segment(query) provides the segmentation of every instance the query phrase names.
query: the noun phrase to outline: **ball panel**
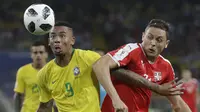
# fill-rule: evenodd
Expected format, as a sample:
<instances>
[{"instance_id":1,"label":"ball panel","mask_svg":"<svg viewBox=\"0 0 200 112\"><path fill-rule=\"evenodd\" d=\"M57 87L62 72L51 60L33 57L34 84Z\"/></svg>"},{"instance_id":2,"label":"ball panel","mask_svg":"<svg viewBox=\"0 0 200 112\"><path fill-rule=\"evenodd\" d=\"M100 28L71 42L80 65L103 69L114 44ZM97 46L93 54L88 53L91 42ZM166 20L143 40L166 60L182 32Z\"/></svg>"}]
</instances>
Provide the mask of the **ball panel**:
<instances>
[{"instance_id":1,"label":"ball panel","mask_svg":"<svg viewBox=\"0 0 200 112\"><path fill-rule=\"evenodd\" d=\"M42 10L43 14L42 13L44 20L48 19L46 18L49 17L50 13L50 9L48 7L44 7L43 12Z\"/></svg>"},{"instance_id":2,"label":"ball panel","mask_svg":"<svg viewBox=\"0 0 200 112\"><path fill-rule=\"evenodd\" d=\"M39 26L42 30L47 31L49 31L52 27L52 25L48 24L42 24Z\"/></svg>"},{"instance_id":3,"label":"ball panel","mask_svg":"<svg viewBox=\"0 0 200 112\"><path fill-rule=\"evenodd\" d=\"M31 17L34 17L38 15L38 13L32 8L31 8L27 10L29 11L26 13L26 14Z\"/></svg>"},{"instance_id":4,"label":"ball panel","mask_svg":"<svg viewBox=\"0 0 200 112\"><path fill-rule=\"evenodd\" d=\"M32 34L35 30L35 24L36 23L32 22L28 25L28 29Z\"/></svg>"}]
</instances>

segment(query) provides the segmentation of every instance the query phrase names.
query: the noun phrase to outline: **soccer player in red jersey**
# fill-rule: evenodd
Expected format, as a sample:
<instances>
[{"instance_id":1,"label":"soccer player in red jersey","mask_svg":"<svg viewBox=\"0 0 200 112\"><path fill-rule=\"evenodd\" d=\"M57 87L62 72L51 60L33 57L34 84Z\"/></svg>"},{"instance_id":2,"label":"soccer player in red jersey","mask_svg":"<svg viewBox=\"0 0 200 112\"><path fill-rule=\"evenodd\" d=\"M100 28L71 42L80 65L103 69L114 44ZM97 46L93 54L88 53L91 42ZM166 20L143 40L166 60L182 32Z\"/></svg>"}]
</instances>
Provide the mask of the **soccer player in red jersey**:
<instances>
[{"instance_id":1,"label":"soccer player in red jersey","mask_svg":"<svg viewBox=\"0 0 200 112\"><path fill-rule=\"evenodd\" d=\"M199 98L198 83L197 79L193 78L192 79L192 74L190 70L186 69L185 68L182 72L182 80L180 80L184 82L182 86L183 87L185 88L184 93L185 94L181 95L182 99L187 103L190 108L192 112L198 112L197 110L197 106L199 102L200 99Z\"/></svg>"},{"instance_id":2,"label":"soccer player in red jersey","mask_svg":"<svg viewBox=\"0 0 200 112\"><path fill-rule=\"evenodd\" d=\"M124 81L116 80L113 76L111 82L110 69L118 68L119 67L123 67L136 73L150 81L155 83L160 84L166 83L174 80L174 72L172 67L169 61L159 54L168 46L169 42L168 37L169 39L169 27L168 23L162 20L156 19L152 19L146 28L142 36L142 43L133 43L127 44L117 49L110 52L102 57L93 65L93 69L98 79L108 94L105 98L102 107L102 112L148 112L150 102L151 94L151 90L146 88L127 84L131 82L131 76L127 79L120 78ZM175 112L192 112L187 105L178 94L175 96L166 96L172 104L172 107Z\"/></svg>"}]
</instances>

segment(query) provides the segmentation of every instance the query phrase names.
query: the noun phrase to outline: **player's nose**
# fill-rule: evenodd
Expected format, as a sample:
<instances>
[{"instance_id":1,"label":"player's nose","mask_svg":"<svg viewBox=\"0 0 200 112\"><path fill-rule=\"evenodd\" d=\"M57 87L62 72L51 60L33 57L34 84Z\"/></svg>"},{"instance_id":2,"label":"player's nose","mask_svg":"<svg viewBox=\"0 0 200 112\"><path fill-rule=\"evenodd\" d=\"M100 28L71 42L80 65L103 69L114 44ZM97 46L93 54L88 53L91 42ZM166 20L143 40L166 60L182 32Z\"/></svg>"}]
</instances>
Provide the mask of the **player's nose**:
<instances>
[{"instance_id":1,"label":"player's nose","mask_svg":"<svg viewBox=\"0 0 200 112\"><path fill-rule=\"evenodd\" d=\"M156 40L152 39L151 41L151 45L154 46L156 45Z\"/></svg>"},{"instance_id":2,"label":"player's nose","mask_svg":"<svg viewBox=\"0 0 200 112\"><path fill-rule=\"evenodd\" d=\"M60 43L61 39L59 36L56 36L54 39L54 43Z\"/></svg>"}]
</instances>

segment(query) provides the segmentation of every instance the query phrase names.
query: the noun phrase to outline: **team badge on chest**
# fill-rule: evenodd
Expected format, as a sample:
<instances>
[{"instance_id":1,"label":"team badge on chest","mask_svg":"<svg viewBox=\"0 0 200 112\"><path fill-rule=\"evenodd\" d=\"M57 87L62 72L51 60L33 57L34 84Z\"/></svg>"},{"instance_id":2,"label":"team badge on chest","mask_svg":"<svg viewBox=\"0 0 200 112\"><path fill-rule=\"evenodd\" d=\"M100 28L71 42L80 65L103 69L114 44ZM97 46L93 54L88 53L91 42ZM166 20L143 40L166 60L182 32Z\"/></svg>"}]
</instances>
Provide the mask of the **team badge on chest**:
<instances>
[{"instance_id":1,"label":"team badge on chest","mask_svg":"<svg viewBox=\"0 0 200 112\"><path fill-rule=\"evenodd\" d=\"M161 72L154 72L154 79L156 82L161 80L162 79L162 75Z\"/></svg>"},{"instance_id":2,"label":"team badge on chest","mask_svg":"<svg viewBox=\"0 0 200 112\"><path fill-rule=\"evenodd\" d=\"M79 73L80 75L80 69L77 67L75 67L73 73L74 71L74 75L77 76Z\"/></svg>"}]
</instances>

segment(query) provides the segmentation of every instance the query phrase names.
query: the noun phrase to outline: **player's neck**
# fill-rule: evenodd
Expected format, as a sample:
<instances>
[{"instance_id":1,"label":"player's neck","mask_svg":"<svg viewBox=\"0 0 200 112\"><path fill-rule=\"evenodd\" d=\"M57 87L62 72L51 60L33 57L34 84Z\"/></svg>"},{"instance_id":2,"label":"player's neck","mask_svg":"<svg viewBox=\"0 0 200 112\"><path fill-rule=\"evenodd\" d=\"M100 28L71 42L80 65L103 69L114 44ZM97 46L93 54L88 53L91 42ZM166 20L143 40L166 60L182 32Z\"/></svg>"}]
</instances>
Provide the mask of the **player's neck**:
<instances>
[{"instance_id":1,"label":"player's neck","mask_svg":"<svg viewBox=\"0 0 200 112\"><path fill-rule=\"evenodd\" d=\"M70 53L63 54L65 55L56 56L55 61L57 65L63 67L68 65L72 57L74 52L74 48L73 47Z\"/></svg>"},{"instance_id":2,"label":"player's neck","mask_svg":"<svg viewBox=\"0 0 200 112\"><path fill-rule=\"evenodd\" d=\"M156 61L156 57L148 57L147 55L147 58L150 64L152 64Z\"/></svg>"},{"instance_id":3,"label":"player's neck","mask_svg":"<svg viewBox=\"0 0 200 112\"><path fill-rule=\"evenodd\" d=\"M39 70L47 63L42 63L38 64L33 62L32 65L32 67L38 70Z\"/></svg>"}]
</instances>

